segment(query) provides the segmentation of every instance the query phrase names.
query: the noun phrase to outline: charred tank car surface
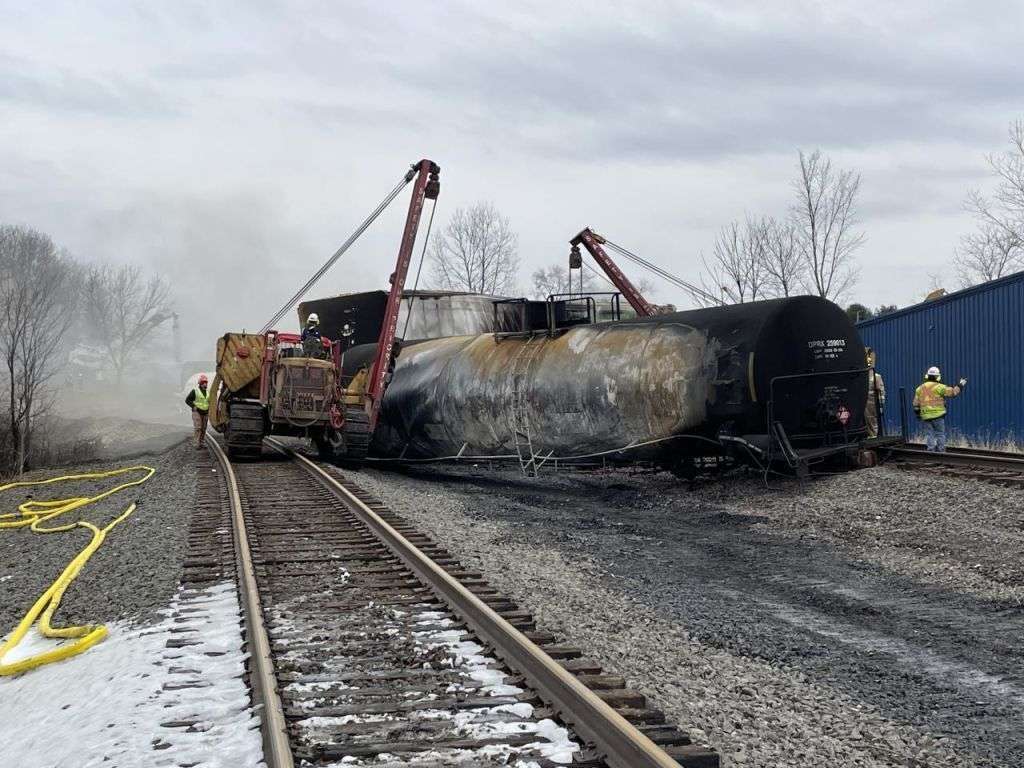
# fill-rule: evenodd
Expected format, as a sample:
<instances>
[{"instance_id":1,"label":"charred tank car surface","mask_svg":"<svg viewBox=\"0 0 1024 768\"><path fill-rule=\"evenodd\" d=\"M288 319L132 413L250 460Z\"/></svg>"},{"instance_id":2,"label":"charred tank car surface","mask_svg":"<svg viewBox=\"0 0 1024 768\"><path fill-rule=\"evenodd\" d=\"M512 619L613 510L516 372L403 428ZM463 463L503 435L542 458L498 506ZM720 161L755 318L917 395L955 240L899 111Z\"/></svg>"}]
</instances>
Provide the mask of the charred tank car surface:
<instances>
[{"instance_id":1,"label":"charred tank car surface","mask_svg":"<svg viewBox=\"0 0 1024 768\"><path fill-rule=\"evenodd\" d=\"M669 465L687 457L728 452L760 463L780 458L792 463L844 449L864 435L863 414L867 395L863 344L842 309L817 297L799 297L669 314L609 323L557 325L555 310L547 329L527 328L518 333L479 334L405 342L384 401L370 452L378 456L413 458L514 455L528 461L604 454L614 459L654 458ZM344 369L356 369L374 351L371 344L346 351Z\"/></svg>"}]
</instances>

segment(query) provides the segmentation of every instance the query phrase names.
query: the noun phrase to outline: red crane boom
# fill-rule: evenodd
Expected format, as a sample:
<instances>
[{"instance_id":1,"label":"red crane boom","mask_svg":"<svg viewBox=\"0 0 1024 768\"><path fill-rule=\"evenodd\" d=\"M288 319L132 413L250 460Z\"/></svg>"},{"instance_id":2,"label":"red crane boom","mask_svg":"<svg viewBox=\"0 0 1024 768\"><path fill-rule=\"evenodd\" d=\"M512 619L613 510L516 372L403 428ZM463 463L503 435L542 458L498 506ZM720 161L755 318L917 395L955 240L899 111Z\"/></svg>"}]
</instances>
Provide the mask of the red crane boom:
<instances>
[{"instance_id":1,"label":"red crane boom","mask_svg":"<svg viewBox=\"0 0 1024 768\"><path fill-rule=\"evenodd\" d=\"M618 290L623 295L639 317L646 317L656 315L656 309L642 295L639 291L618 267L601 245L607 241L588 227L579 232L569 243L572 247L571 258L580 257L579 248L581 242Z\"/></svg>"},{"instance_id":2,"label":"red crane boom","mask_svg":"<svg viewBox=\"0 0 1024 768\"><path fill-rule=\"evenodd\" d=\"M427 159L423 159L411 167L407 175L407 180L416 177L399 251L396 268L391 277L391 285L375 356L370 371L370 383L367 393L369 404L369 432L373 432L378 418L395 339L400 305L425 199L436 200L439 194L439 165Z\"/></svg>"}]
</instances>

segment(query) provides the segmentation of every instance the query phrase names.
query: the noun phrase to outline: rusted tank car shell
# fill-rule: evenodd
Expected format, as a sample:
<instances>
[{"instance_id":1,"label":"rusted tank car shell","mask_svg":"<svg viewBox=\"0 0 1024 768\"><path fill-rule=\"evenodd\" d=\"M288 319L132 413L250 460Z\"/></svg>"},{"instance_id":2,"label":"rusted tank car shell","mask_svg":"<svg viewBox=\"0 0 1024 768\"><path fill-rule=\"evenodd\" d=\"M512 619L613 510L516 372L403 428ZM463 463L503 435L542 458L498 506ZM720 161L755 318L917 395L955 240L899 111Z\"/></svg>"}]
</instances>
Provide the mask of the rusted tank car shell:
<instances>
[{"instance_id":1,"label":"rusted tank car shell","mask_svg":"<svg viewBox=\"0 0 1024 768\"><path fill-rule=\"evenodd\" d=\"M407 346L398 361L394 378L385 398L373 449L382 455L437 456L463 452L478 455L506 454L515 450L513 430L515 409L520 408L535 451L563 455L595 452L695 428L705 420L709 384L715 369L705 334L681 323L646 325L611 324L576 327L557 337L507 338L497 342L492 335L431 340Z\"/></svg>"},{"instance_id":2,"label":"rusted tank car shell","mask_svg":"<svg viewBox=\"0 0 1024 768\"><path fill-rule=\"evenodd\" d=\"M650 442L649 447L630 450L629 458L668 453L678 456L705 452L721 429L736 435L767 434L769 418L780 421L799 444L810 445L835 431L854 434L861 429L866 393L862 344L844 312L830 302L813 297L799 297L616 322L572 327L554 336L496 338L493 334L406 342L385 397L372 449L377 456L413 458L516 453L516 413L528 428L534 453L563 457L597 453ZM346 353L345 370L349 375L372 354L372 344ZM849 414L848 423L841 425L834 418L839 409Z\"/></svg>"}]
</instances>

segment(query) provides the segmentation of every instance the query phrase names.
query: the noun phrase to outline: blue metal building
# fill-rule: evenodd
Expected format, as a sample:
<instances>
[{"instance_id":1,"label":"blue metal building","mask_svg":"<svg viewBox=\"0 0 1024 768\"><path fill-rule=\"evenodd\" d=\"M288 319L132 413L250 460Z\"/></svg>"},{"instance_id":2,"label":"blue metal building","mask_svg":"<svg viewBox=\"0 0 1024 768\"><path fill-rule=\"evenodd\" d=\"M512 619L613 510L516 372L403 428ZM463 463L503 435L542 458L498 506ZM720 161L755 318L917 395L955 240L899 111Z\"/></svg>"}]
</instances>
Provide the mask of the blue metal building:
<instances>
[{"instance_id":1,"label":"blue metal building","mask_svg":"<svg viewBox=\"0 0 1024 768\"><path fill-rule=\"evenodd\" d=\"M915 432L915 421L911 407L914 390L922 381L928 366L937 365L942 369L944 383L952 383L962 376L970 379L966 393L948 403L947 430L973 440L997 443L1005 439L1024 442L1024 271L860 323L857 327L865 345L876 349L877 369L884 379L888 398L885 420L887 434L897 434L900 428L899 389L905 388L907 416L911 434Z\"/></svg>"}]
</instances>

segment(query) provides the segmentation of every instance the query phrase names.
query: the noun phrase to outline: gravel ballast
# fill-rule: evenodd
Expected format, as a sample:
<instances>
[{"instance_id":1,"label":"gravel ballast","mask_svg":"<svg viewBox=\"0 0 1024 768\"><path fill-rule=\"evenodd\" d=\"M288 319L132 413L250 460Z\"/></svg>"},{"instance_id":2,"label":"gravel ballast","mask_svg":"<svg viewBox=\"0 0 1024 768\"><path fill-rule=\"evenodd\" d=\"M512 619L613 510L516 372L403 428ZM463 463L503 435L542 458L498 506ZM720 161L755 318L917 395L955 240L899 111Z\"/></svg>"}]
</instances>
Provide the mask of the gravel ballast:
<instances>
[{"instance_id":1,"label":"gravel ballast","mask_svg":"<svg viewBox=\"0 0 1024 768\"><path fill-rule=\"evenodd\" d=\"M102 501L61 517L61 523L83 518L102 528L134 501L139 505L132 515L113 529L65 594L53 624L105 623L112 620L146 621L168 604L177 586L186 545L188 521L196 500L195 449L186 443L161 454L110 462L97 462L30 473L23 479L45 479L53 476L102 471L141 463L155 468L157 472L147 483L118 493ZM41 535L25 529L0 530L0 588L4 598L0 603L0 636L11 630L68 563L91 539L90 532L82 528L66 532ZM76 481L3 492L4 511L12 511L31 494L36 499L94 495L123 481L125 476L92 481ZM143 473L130 475L133 480Z\"/></svg>"},{"instance_id":2,"label":"gravel ballast","mask_svg":"<svg viewBox=\"0 0 1024 768\"><path fill-rule=\"evenodd\" d=\"M668 475L619 472L553 475L528 480L513 472L466 468L423 468L405 475L366 469L355 480L433 535L465 563L479 567L490 581L537 615L539 622L631 680L685 729L719 749L729 765L903 766L908 765L1020 765L1024 739L1019 727L1024 700L1020 545L1024 516L1021 491L885 468L815 480L806 486L741 477L689 487Z\"/></svg>"}]
</instances>

